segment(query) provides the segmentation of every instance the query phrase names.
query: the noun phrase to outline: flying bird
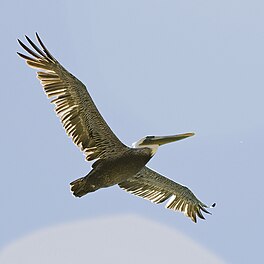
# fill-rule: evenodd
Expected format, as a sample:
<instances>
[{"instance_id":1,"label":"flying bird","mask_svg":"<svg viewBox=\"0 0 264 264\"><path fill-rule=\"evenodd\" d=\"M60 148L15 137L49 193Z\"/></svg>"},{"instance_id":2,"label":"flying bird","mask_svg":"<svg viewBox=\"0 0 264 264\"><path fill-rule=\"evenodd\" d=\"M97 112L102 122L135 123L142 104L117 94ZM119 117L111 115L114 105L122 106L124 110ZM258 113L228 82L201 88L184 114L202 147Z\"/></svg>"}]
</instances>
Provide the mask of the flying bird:
<instances>
[{"instance_id":1,"label":"flying bird","mask_svg":"<svg viewBox=\"0 0 264 264\"><path fill-rule=\"evenodd\" d=\"M26 39L31 46L31 49L18 39L19 43L28 54L26 55L18 52L18 55L25 60L30 67L38 69L37 76L41 83L48 98L52 98L51 103L55 104L55 111L68 135L74 143L84 154L87 161L95 161L92 165L91 171L84 177L82 177L70 183L71 189L75 197L82 197L88 193L93 192L101 188L109 187L117 184L124 190L130 193L149 200L154 203L158 204L168 200L166 207L173 210L182 212L196 222L197 216L205 220L202 212L209 213L207 210L208 206L200 201L188 188L177 183L161 175L155 171L145 166L156 152L159 146L172 142L178 141L194 135L194 133L189 133L167 136L147 136L134 143L131 148L122 143L112 131L101 115L88 92L84 84L68 71L52 56L36 32L36 38L39 44L38 46L29 38L25 36Z\"/></svg>"}]
</instances>

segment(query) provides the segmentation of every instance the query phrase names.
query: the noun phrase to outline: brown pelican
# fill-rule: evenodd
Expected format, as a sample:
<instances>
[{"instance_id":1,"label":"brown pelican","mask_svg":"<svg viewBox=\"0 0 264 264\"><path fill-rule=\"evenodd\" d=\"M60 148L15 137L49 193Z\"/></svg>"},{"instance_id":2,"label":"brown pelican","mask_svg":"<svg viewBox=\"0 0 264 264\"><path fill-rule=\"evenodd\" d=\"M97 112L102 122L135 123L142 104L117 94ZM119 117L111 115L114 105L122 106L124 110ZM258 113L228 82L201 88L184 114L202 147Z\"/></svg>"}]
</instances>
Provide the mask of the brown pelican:
<instances>
[{"instance_id":1,"label":"brown pelican","mask_svg":"<svg viewBox=\"0 0 264 264\"><path fill-rule=\"evenodd\" d=\"M176 141L181 140L194 135L194 133L190 133L168 136L147 136L133 144L132 148L128 147L122 143L112 131L103 118L97 109L84 84L64 68L51 54L44 45L36 32L36 37L39 43L39 48L29 37L25 37L33 49L31 49L19 40L18 41L22 48L29 53L32 57L22 54L18 52L18 55L23 58L30 67L38 69L37 76L41 83L48 98L53 98L51 102L55 104L55 111L60 119L67 134L84 154L87 161L97 160L92 165L92 170L84 177L78 179L70 183L73 195L80 197L101 188L108 187L117 184L126 191L149 200L157 204L169 199L166 207L173 210L182 212L196 223L196 216L205 219L201 211L209 213L205 208L209 207L201 202L188 188L177 183L165 177L145 166L161 145Z\"/></svg>"}]
</instances>

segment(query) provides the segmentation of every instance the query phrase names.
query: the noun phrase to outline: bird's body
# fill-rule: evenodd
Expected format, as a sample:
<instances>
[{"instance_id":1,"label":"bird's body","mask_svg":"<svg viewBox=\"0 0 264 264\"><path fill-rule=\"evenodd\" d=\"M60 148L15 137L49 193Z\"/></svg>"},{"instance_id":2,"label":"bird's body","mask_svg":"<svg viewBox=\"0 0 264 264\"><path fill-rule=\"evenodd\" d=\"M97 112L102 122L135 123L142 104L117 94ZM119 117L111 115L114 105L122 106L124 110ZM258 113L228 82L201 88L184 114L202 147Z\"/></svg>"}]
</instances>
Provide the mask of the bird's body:
<instances>
[{"instance_id":1,"label":"bird's body","mask_svg":"<svg viewBox=\"0 0 264 264\"><path fill-rule=\"evenodd\" d=\"M122 143L112 131L105 121L96 107L84 84L65 69L51 54L47 49L37 34L36 35L37 39L41 47L41 49L26 36L26 38L33 49L28 48L25 44L18 40L20 44L32 57L19 53L17 54L24 59L30 67L40 69L37 75L48 97L53 99L51 102L55 104L55 111L60 119L65 130L68 136L71 137L75 145L84 153L87 161L97 160L92 164L92 169L87 176L77 179L70 184L72 192L75 196L80 197L90 192L103 188L118 184L121 188L131 193L149 200L155 203L160 203L170 199L165 207L175 210L182 211L195 222L197 214L200 218L204 219L201 211L209 213L206 209L208 206L198 200L192 192L186 187L172 181L145 166L161 145L180 140L195 135L192 133L188 133L170 136L148 136L133 144L133 148L128 147Z\"/></svg>"},{"instance_id":2,"label":"bird's body","mask_svg":"<svg viewBox=\"0 0 264 264\"><path fill-rule=\"evenodd\" d=\"M149 161L152 156L151 154L151 150L147 148L134 148L136 149L126 147L126 149L115 156L107 159L100 159L93 164L91 170L88 175L75 181L71 183L72 189L74 195L80 197L86 194L86 193L95 191L101 188L109 187L120 183L137 174L145 165Z\"/></svg>"}]
</instances>

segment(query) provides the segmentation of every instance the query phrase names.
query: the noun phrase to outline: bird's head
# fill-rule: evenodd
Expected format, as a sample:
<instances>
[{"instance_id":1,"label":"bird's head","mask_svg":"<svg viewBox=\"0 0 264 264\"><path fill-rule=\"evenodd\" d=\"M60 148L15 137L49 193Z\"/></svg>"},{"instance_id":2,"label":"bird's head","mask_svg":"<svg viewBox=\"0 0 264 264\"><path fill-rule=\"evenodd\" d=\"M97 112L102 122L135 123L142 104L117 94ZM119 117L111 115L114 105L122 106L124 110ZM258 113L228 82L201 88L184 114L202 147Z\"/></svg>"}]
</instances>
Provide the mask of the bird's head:
<instances>
[{"instance_id":1,"label":"bird's head","mask_svg":"<svg viewBox=\"0 0 264 264\"><path fill-rule=\"evenodd\" d=\"M142 148L146 147L151 149L152 151L152 156L155 154L159 146L169 143L181 140L194 135L194 133L186 133L182 134L167 136L147 136L132 144L132 147L135 148Z\"/></svg>"}]
</instances>

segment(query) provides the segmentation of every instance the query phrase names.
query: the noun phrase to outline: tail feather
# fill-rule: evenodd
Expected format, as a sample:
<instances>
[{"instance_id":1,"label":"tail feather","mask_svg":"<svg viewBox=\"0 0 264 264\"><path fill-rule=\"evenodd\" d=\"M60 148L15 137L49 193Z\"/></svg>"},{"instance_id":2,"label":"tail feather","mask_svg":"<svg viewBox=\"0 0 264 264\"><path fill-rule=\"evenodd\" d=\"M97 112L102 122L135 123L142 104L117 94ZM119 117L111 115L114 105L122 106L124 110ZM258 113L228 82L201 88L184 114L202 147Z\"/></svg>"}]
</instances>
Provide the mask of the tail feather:
<instances>
[{"instance_id":1,"label":"tail feather","mask_svg":"<svg viewBox=\"0 0 264 264\"><path fill-rule=\"evenodd\" d=\"M79 197L81 197L85 195L90 192L92 192L96 190L95 186L88 183L87 177L82 177L70 183L71 189L72 192L74 196Z\"/></svg>"}]
</instances>

